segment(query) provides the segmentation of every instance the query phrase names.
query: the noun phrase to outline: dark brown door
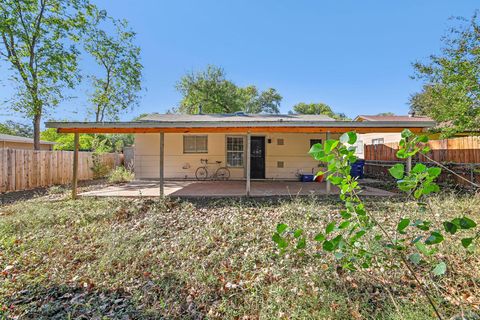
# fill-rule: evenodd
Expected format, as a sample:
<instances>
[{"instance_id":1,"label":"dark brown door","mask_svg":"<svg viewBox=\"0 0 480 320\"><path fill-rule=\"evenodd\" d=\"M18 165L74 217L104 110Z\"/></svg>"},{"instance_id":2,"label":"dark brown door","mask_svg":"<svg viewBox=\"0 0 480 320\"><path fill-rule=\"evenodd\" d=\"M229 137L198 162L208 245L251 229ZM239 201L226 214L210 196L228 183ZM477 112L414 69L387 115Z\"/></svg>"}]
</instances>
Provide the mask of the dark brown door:
<instances>
[{"instance_id":1,"label":"dark brown door","mask_svg":"<svg viewBox=\"0 0 480 320\"><path fill-rule=\"evenodd\" d=\"M265 179L265 137L251 137L251 151L250 155L251 163L251 167L250 178L255 179Z\"/></svg>"}]
</instances>

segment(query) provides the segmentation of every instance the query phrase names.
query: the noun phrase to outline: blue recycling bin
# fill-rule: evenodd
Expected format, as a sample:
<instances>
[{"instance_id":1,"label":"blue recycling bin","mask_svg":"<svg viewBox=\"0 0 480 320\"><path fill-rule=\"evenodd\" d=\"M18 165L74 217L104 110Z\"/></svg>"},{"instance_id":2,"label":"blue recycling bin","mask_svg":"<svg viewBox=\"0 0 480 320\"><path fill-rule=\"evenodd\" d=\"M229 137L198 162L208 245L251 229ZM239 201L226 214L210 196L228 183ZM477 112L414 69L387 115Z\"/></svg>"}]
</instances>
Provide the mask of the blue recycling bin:
<instances>
[{"instance_id":1,"label":"blue recycling bin","mask_svg":"<svg viewBox=\"0 0 480 320\"><path fill-rule=\"evenodd\" d=\"M357 161L349 165L351 165L350 175L355 178L362 179L364 178L364 170L365 160L361 159L357 159Z\"/></svg>"}]
</instances>

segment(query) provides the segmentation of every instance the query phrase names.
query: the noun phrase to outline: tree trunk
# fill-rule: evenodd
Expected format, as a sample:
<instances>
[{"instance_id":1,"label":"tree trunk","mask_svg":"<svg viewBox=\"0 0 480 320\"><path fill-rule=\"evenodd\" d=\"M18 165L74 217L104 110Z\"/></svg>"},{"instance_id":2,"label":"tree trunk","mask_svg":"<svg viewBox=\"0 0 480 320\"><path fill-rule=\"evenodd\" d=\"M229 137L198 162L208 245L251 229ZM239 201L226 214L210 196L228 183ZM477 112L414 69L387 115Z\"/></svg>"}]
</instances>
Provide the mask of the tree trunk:
<instances>
[{"instance_id":1,"label":"tree trunk","mask_svg":"<svg viewBox=\"0 0 480 320\"><path fill-rule=\"evenodd\" d=\"M40 150L40 130L41 118L41 114L38 114L34 115L33 123L34 133L34 149L36 150Z\"/></svg>"}]
</instances>

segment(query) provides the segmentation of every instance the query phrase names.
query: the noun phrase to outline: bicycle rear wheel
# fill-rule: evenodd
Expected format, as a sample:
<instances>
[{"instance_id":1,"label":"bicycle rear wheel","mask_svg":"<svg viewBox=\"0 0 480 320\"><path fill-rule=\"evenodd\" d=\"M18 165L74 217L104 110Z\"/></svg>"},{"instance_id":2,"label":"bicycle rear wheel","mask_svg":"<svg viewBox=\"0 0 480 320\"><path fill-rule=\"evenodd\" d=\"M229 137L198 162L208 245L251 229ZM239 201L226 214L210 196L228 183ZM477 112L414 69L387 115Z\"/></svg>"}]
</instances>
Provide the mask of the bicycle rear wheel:
<instances>
[{"instance_id":1,"label":"bicycle rear wheel","mask_svg":"<svg viewBox=\"0 0 480 320\"><path fill-rule=\"evenodd\" d=\"M206 168L204 167L200 167L196 169L195 175L197 180L206 180L208 176L208 172Z\"/></svg>"},{"instance_id":2,"label":"bicycle rear wheel","mask_svg":"<svg viewBox=\"0 0 480 320\"><path fill-rule=\"evenodd\" d=\"M219 180L228 180L230 177L230 172L228 168L224 167L220 167L217 171L216 174L216 178Z\"/></svg>"}]
</instances>

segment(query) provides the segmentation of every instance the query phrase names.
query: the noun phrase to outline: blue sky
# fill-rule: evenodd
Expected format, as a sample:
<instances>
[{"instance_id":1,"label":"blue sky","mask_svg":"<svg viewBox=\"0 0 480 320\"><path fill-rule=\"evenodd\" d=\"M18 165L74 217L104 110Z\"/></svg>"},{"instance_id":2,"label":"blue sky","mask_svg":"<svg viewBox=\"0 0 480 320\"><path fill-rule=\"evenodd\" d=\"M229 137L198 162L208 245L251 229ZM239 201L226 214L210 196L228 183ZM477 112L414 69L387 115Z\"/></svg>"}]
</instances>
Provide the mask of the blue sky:
<instances>
[{"instance_id":1,"label":"blue sky","mask_svg":"<svg viewBox=\"0 0 480 320\"><path fill-rule=\"evenodd\" d=\"M470 17L476 8L480 8L478 1L468 0L399 0L395 1L377 0L312 1L252 0L237 1L189 0L161 1L157 0L93 0L98 6L106 9L114 17L127 19L138 34L137 42L142 47L142 60L145 68L143 82L146 89L139 107L135 110L121 115L125 121L138 114L148 112L163 112L179 103L180 97L174 86L180 77L187 72L204 69L210 63L224 68L228 78L241 86L253 84L261 89L276 88L283 97L281 112L288 112L296 102L325 102L335 110L351 116L390 111L401 115L408 112L408 96L418 90L422 84L409 78L413 73L411 63L418 59L423 60L440 49L440 39L451 23L447 20L452 16ZM58 119L83 120L88 117L84 110L88 107L84 87L76 91L77 98L64 103L50 116ZM6 97L11 91L5 83L0 96ZM0 120L21 118L1 113ZM90 67L87 59L82 63L87 71Z\"/></svg>"}]
</instances>

